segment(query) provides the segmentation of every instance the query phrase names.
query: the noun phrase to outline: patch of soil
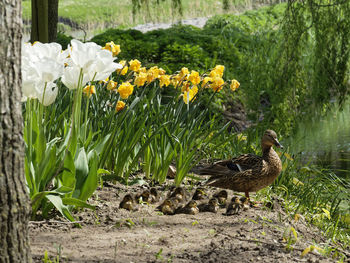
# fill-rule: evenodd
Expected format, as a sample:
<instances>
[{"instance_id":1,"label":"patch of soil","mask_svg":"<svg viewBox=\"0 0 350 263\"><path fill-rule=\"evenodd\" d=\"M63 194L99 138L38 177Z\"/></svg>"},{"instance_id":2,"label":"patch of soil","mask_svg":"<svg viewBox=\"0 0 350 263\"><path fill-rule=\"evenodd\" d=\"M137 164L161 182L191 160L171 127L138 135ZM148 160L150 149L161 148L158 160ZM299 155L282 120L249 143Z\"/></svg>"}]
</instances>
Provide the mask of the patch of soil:
<instances>
[{"instance_id":1,"label":"patch of soil","mask_svg":"<svg viewBox=\"0 0 350 263\"><path fill-rule=\"evenodd\" d=\"M76 212L75 217L80 222L81 228L59 217L45 221L33 221L29 224L32 253L35 262L42 262L46 249L51 260L59 254L59 262L187 262L333 262L316 251L309 253L303 258L299 257L305 248L316 243L322 245L325 241L317 228L309 225L302 219L295 221L283 211L283 200L276 200L273 205L273 210L266 208L251 208L236 215L229 216L223 215L225 208L221 208L218 213L202 212L196 215L181 214L165 215L156 210L157 204L140 204L137 211L130 212L124 209L119 209L119 204L126 192L133 193L139 192L146 187L138 186L126 187L119 184L113 185L106 182L102 189L98 189L89 203L96 205L96 211L84 210ZM287 243L283 238L288 227L292 227L297 231L298 240L287 249ZM156 187L162 194L162 199L166 198L169 191L167 186ZM229 200L234 193L229 192ZM217 192L213 188L210 193Z\"/></svg>"}]
</instances>

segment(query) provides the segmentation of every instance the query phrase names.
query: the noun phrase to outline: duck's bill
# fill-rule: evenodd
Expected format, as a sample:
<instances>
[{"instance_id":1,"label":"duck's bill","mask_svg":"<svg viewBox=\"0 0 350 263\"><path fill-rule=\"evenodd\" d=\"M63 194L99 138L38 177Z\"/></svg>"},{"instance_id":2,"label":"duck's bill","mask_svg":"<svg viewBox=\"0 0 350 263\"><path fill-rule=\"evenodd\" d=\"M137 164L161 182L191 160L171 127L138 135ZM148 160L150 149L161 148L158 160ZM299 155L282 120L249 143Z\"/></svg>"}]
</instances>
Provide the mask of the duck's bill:
<instances>
[{"instance_id":1,"label":"duck's bill","mask_svg":"<svg viewBox=\"0 0 350 263\"><path fill-rule=\"evenodd\" d=\"M280 148L283 149L283 147L276 138L275 141L275 146Z\"/></svg>"}]
</instances>

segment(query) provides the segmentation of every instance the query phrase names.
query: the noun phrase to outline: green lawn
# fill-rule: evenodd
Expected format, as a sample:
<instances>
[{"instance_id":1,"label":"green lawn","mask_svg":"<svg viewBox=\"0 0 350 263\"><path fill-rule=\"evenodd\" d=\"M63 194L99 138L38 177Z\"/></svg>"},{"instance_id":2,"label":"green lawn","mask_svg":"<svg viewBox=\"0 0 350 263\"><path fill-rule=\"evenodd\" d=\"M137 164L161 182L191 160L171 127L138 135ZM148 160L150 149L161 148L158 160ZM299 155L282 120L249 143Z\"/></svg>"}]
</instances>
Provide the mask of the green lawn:
<instances>
[{"instance_id":1,"label":"green lawn","mask_svg":"<svg viewBox=\"0 0 350 263\"><path fill-rule=\"evenodd\" d=\"M103 28L117 27L126 28L150 22L169 22L178 20L181 17L177 14L173 15L173 11L171 7L171 0L161 1L159 5L154 4L157 1L151 1L149 12L148 14L146 7L142 7L134 22L132 12L132 0L98 0L94 1L84 0L59 0L59 16L69 19L77 23L86 30L105 29ZM229 10L224 12L223 7L222 0L182 0L183 4L183 18L203 17L230 12L232 12L243 7L250 6L254 0L233 0ZM23 8L23 19L30 19L31 7L30 9L31 1L27 0L22 2Z\"/></svg>"}]
</instances>

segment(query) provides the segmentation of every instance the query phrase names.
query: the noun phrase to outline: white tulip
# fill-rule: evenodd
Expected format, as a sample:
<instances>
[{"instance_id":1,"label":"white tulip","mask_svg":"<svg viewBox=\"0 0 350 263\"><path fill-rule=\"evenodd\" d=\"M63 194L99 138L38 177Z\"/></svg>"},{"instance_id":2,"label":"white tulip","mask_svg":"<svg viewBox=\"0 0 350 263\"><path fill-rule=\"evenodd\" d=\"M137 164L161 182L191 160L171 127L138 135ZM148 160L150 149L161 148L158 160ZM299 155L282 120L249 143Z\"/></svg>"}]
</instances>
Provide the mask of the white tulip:
<instances>
[{"instance_id":1,"label":"white tulip","mask_svg":"<svg viewBox=\"0 0 350 263\"><path fill-rule=\"evenodd\" d=\"M71 90L79 88L78 87L78 82L80 74L81 69L80 68L75 66L76 67L68 67L64 68L64 72L61 80L64 85L69 89ZM89 78L87 74L83 74L82 79L83 77L82 86L84 86L89 80Z\"/></svg>"},{"instance_id":2,"label":"white tulip","mask_svg":"<svg viewBox=\"0 0 350 263\"><path fill-rule=\"evenodd\" d=\"M83 73L88 75L88 81L97 80L103 80L107 78L113 72L117 69L122 69L122 64L114 63L114 59L112 54L109 50L105 50L100 46L95 43L91 42L83 43L77 40L72 39L71 42L71 47L68 48L70 56L70 60L68 62L68 66L75 66L81 68L83 71Z\"/></svg>"},{"instance_id":3,"label":"white tulip","mask_svg":"<svg viewBox=\"0 0 350 263\"><path fill-rule=\"evenodd\" d=\"M40 95L39 93L38 100L45 106L47 106L51 104L55 101L56 98L58 93L58 89L56 84L52 82L48 82L46 85L46 89L42 89Z\"/></svg>"}]
</instances>

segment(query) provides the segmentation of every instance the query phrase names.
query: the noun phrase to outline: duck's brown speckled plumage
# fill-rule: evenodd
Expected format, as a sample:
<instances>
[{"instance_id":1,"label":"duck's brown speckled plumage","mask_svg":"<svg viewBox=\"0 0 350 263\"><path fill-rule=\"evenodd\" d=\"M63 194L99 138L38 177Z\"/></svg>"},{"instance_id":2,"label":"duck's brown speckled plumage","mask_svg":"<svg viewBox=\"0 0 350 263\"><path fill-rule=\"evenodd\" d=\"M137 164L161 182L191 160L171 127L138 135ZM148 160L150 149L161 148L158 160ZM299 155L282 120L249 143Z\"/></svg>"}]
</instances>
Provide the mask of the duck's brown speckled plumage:
<instances>
[{"instance_id":1,"label":"duck's brown speckled plumage","mask_svg":"<svg viewBox=\"0 0 350 263\"><path fill-rule=\"evenodd\" d=\"M263 155L259 156L252 154L244 154L229 160L218 161L209 167L200 170L200 174L212 175L210 179L206 183L207 185L231 190L241 192L245 192L246 196L249 197L249 192L255 192L271 184L279 175L282 169L282 164L279 157L272 147L274 145L278 147L282 147L278 141L276 133L271 130L266 130L262 138L261 145L262 147Z\"/></svg>"}]
</instances>

